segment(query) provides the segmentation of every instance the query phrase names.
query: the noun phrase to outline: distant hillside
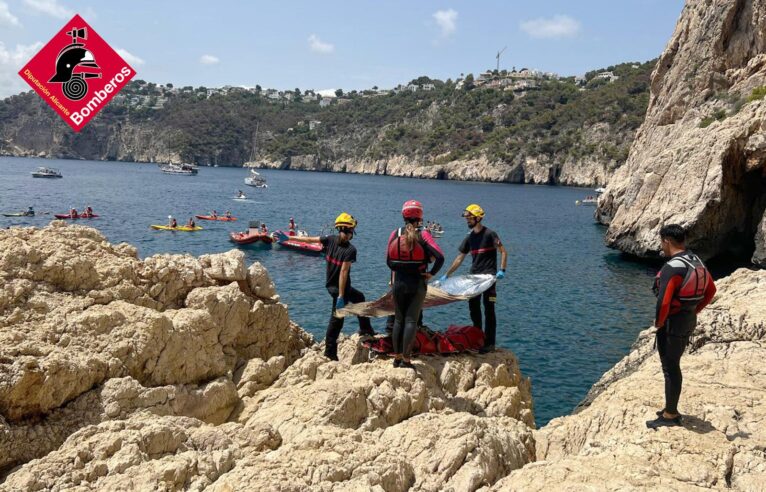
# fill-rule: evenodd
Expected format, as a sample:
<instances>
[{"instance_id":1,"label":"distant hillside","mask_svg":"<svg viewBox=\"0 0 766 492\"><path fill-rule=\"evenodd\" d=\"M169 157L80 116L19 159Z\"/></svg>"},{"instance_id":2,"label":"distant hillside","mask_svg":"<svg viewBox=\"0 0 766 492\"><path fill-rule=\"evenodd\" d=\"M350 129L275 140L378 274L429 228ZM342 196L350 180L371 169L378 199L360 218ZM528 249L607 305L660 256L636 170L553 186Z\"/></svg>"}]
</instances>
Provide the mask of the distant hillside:
<instances>
[{"instance_id":1,"label":"distant hillside","mask_svg":"<svg viewBox=\"0 0 766 492\"><path fill-rule=\"evenodd\" d=\"M297 90L279 94L274 91L239 89L175 88L135 80L79 134L73 133L33 92L25 93L0 101L0 154L10 155L149 162L185 161L205 165L240 166L251 160L256 166L500 181L601 184L625 161L634 133L643 120L648 101L648 80L655 61L640 64L623 64L606 69L615 75L613 82L595 75L601 71L589 72L583 81L501 72L475 78L471 75L456 83L420 77L396 92L372 90L341 95L324 108L315 94Z\"/></svg>"}]
</instances>

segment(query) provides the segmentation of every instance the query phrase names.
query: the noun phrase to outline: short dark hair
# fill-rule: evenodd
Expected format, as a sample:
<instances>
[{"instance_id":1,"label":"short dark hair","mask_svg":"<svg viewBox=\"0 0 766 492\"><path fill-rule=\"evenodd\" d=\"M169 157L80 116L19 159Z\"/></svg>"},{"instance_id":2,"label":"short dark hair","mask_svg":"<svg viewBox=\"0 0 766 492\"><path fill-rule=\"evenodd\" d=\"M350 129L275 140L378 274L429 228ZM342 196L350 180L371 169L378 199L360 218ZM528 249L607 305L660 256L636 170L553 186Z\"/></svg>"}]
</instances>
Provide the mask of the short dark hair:
<instances>
[{"instance_id":1,"label":"short dark hair","mask_svg":"<svg viewBox=\"0 0 766 492\"><path fill-rule=\"evenodd\" d=\"M686 237L686 233L683 227L677 224L670 224L663 226L660 230L660 235L661 239L670 239L677 244L681 244L685 243Z\"/></svg>"}]
</instances>

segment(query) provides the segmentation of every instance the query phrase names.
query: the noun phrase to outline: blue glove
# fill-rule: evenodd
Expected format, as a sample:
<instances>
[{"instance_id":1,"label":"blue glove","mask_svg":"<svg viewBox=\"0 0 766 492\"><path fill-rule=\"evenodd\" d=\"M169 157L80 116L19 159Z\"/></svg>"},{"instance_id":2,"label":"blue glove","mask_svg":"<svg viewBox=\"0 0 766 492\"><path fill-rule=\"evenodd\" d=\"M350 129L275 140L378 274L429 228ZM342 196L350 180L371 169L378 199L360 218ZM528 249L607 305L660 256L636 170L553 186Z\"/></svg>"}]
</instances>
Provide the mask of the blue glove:
<instances>
[{"instance_id":1,"label":"blue glove","mask_svg":"<svg viewBox=\"0 0 766 492\"><path fill-rule=\"evenodd\" d=\"M278 243L279 242L280 243L288 240L289 236L282 231L275 231L274 235Z\"/></svg>"},{"instance_id":2,"label":"blue glove","mask_svg":"<svg viewBox=\"0 0 766 492\"><path fill-rule=\"evenodd\" d=\"M496 279L500 280L504 278L505 276L505 271L501 270L498 270L496 274Z\"/></svg>"},{"instance_id":3,"label":"blue glove","mask_svg":"<svg viewBox=\"0 0 766 492\"><path fill-rule=\"evenodd\" d=\"M440 277L439 276L438 282L441 283L445 282L448 278L447 274L445 274Z\"/></svg>"},{"instance_id":4,"label":"blue glove","mask_svg":"<svg viewBox=\"0 0 766 492\"><path fill-rule=\"evenodd\" d=\"M346 304L343 298L342 297L338 297L336 301L336 309L340 309L344 308Z\"/></svg>"}]
</instances>

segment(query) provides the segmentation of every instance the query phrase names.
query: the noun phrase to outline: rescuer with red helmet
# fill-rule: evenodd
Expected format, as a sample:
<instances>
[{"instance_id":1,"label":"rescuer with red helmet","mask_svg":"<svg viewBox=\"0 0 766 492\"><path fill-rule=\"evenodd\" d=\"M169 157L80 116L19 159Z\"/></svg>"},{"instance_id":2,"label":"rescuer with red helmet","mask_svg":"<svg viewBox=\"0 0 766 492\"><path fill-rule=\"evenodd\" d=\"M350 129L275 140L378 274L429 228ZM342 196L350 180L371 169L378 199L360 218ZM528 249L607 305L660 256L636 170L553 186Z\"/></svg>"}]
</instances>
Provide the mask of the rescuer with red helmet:
<instances>
[{"instance_id":1,"label":"rescuer with red helmet","mask_svg":"<svg viewBox=\"0 0 766 492\"><path fill-rule=\"evenodd\" d=\"M387 264L392 271L392 282L395 307L395 316L392 335L394 358L393 366L414 369L410 357L413 344L418 328L418 322L427 290L426 282L439 271L444 261L443 253L429 232L423 229L423 205L415 200L408 200L403 204L402 215L405 225L395 230L390 234L387 250ZM428 265L432 260L433 264L429 272Z\"/></svg>"}]
</instances>

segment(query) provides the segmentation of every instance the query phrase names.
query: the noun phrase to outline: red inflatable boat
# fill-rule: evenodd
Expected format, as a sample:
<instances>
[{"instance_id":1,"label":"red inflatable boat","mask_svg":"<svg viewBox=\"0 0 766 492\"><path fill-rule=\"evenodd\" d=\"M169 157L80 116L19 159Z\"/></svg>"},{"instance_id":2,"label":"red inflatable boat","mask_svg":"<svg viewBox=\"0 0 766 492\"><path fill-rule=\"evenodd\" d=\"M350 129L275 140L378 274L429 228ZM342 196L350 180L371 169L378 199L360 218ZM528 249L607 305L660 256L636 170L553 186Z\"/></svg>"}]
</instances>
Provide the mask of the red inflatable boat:
<instances>
[{"instance_id":1,"label":"red inflatable boat","mask_svg":"<svg viewBox=\"0 0 766 492\"><path fill-rule=\"evenodd\" d=\"M320 243L308 243L296 241L291 239L288 239L284 241L277 241L277 243L280 247L313 255L321 255L323 247ZM291 238L293 234L286 234ZM279 231L274 235L279 234Z\"/></svg>"},{"instance_id":2,"label":"red inflatable boat","mask_svg":"<svg viewBox=\"0 0 766 492\"><path fill-rule=\"evenodd\" d=\"M244 232L231 232L230 237L231 241L241 245L245 245L252 244L259 242L266 244L270 244L274 242L273 238L270 234L257 232L258 233Z\"/></svg>"}]
</instances>

